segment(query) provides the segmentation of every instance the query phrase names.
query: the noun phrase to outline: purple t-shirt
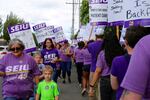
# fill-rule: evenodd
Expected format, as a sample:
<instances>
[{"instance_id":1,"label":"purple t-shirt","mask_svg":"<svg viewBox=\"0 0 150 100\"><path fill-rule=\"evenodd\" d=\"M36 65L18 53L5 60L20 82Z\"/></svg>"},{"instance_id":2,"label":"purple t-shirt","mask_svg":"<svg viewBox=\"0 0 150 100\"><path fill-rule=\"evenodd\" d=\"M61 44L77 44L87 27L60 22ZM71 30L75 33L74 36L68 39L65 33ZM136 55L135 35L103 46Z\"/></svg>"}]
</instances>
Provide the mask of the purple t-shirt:
<instances>
[{"instance_id":1,"label":"purple t-shirt","mask_svg":"<svg viewBox=\"0 0 150 100\"><path fill-rule=\"evenodd\" d=\"M62 47L61 50L61 57L63 62L70 62L71 60L71 56L68 56L64 53L67 53L67 49L71 50L70 51L70 52L74 52L69 48L71 47L65 48Z\"/></svg>"},{"instance_id":2,"label":"purple t-shirt","mask_svg":"<svg viewBox=\"0 0 150 100\"><path fill-rule=\"evenodd\" d=\"M62 60L62 55L63 55L61 50L59 49L57 49L59 55L59 59L60 57Z\"/></svg>"},{"instance_id":3,"label":"purple t-shirt","mask_svg":"<svg viewBox=\"0 0 150 100\"><path fill-rule=\"evenodd\" d=\"M84 65L88 65L91 64L92 59L91 55L88 50L87 48L83 49L82 48L83 56L83 61Z\"/></svg>"},{"instance_id":4,"label":"purple t-shirt","mask_svg":"<svg viewBox=\"0 0 150 100\"><path fill-rule=\"evenodd\" d=\"M4 98L7 97L18 97L16 98L25 97L31 95L32 95L33 91L33 84L34 86L33 80L34 76L39 75L40 75L40 72L36 63L32 57L31 56L24 53L21 57L17 57L15 56L11 53L9 53L0 60L0 71L7 73L5 74L7 75L3 76L2 90L2 94Z\"/></svg>"},{"instance_id":5,"label":"purple t-shirt","mask_svg":"<svg viewBox=\"0 0 150 100\"><path fill-rule=\"evenodd\" d=\"M131 55L125 54L126 55L115 57L113 60L111 70L111 74L116 77L117 77L118 81L119 88L117 90L116 96L116 100L120 100L121 94L122 96L123 89L124 88L120 87L122 81L124 77L128 67Z\"/></svg>"},{"instance_id":6,"label":"purple t-shirt","mask_svg":"<svg viewBox=\"0 0 150 100\"><path fill-rule=\"evenodd\" d=\"M83 53L82 50L84 49L80 49L76 48L74 52L76 63L83 62Z\"/></svg>"},{"instance_id":7,"label":"purple t-shirt","mask_svg":"<svg viewBox=\"0 0 150 100\"><path fill-rule=\"evenodd\" d=\"M62 50L56 49L58 50L59 58L63 59L62 58L62 54L63 55L61 51ZM61 62L57 62L56 64L56 68L60 68L61 66Z\"/></svg>"},{"instance_id":8,"label":"purple t-shirt","mask_svg":"<svg viewBox=\"0 0 150 100\"><path fill-rule=\"evenodd\" d=\"M52 62L57 56L59 59L59 55L57 50L56 49L46 50L48 49L43 49L41 52L41 53L43 60L43 64L53 66L51 67L56 68L56 63L52 63Z\"/></svg>"},{"instance_id":9,"label":"purple t-shirt","mask_svg":"<svg viewBox=\"0 0 150 100\"><path fill-rule=\"evenodd\" d=\"M133 54L130 61L128 69L121 85L124 88L128 90L139 94L143 96L143 100L150 100L150 35L146 36L139 41L135 47L134 50Z\"/></svg>"},{"instance_id":10,"label":"purple t-shirt","mask_svg":"<svg viewBox=\"0 0 150 100\"><path fill-rule=\"evenodd\" d=\"M102 69L102 73L101 76L105 76L110 75L110 68L107 64L105 59L105 55L103 49L99 54L97 60L96 66L101 68Z\"/></svg>"},{"instance_id":11,"label":"purple t-shirt","mask_svg":"<svg viewBox=\"0 0 150 100\"><path fill-rule=\"evenodd\" d=\"M102 46L102 44L103 42L99 40L96 41L89 44L88 45L88 49L92 56L91 70L90 68L91 72L95 72L96 68L96 64L97 58L98 53L99 53Z\"/></svg>"}]
</instances>

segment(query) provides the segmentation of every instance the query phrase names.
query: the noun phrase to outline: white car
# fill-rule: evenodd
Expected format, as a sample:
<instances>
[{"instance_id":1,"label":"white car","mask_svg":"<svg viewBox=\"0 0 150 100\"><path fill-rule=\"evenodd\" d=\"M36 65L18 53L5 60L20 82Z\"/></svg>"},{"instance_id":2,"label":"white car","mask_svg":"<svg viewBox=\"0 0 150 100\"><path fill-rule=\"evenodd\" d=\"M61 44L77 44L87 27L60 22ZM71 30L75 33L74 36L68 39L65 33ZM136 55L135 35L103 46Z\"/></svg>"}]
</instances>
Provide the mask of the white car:
<instances>
[{"instance_id":1,"label":"white car","mask_svg":"<svg viewBox=\"0 0 150 100\"><path fill-rule=\"evenodd\" d=\"M0 46L0 59L6 54L8 53L8 46Z\"/></svg>"}]
</instances>

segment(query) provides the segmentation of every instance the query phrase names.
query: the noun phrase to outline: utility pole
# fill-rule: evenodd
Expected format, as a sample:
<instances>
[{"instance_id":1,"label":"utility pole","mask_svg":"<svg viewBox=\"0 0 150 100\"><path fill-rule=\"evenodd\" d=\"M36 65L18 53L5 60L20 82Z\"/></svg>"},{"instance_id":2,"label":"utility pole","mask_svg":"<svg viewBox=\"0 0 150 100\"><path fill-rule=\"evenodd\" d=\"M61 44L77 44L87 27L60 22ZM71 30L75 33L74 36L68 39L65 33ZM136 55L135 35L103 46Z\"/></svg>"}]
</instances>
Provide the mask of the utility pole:
<instances>
[{"instance_id":1,"label":"utility pole","mask_svg":"<svg viewBox=\"0 0 150 100\"><path fill-rule=\"evenodd\" d=\"M79 2L79 30L80 28L80 24L81 26L80 19L80 0L79 0L78 4Z\"/></svg>"},{"instance_id":2,"label":"utility pole","mask_svg":"<svg viewBox=\"0 0 150 100\"><path fill-rule=\"evenodd\" d=\"M80 0L79 1L78 3L75 2L75 0L72 0L72 3L65 2L67 3L65 4L72 4L72 25L71 32L73 36L74 34L74 27L75 17L74 19L75 13L75 4L78 4L79 4L79 27L80 29Z\"/></svg>"},{"instance_id":3,"label":"utility pole","mask_svg":"<svg viewBox=\"0 0 150 100\"><path fill-rule=\"evenodd\" d=\"M74 35L74 20L75 22L74 17L74 11L75 13L74 9L75 5L73 4L75 3L74 0L73 0L72 7L72 35Z\"/></svg>"}]
</instances>

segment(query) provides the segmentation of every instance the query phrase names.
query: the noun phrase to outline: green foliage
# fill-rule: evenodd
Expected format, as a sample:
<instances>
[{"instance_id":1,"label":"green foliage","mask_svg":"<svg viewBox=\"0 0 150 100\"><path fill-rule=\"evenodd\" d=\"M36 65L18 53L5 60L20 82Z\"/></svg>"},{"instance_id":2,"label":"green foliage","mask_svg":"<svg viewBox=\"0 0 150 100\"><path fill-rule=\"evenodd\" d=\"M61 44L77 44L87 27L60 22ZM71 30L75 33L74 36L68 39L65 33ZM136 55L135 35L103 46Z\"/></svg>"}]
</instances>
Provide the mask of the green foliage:
<instances>
[{"instance_id":1,"label":"green foliage","mask_svg":"<svg viewBox=\"0 0 150 100\"><path fill-rule=\"evenodd\" d=\"M73 39L77 39L79 33L79 29L77 32L78 33L72 34L71 35L71 41Z\"/></svg>"},{"instance_id":2,"label":"green foliage","mask_svg":"<svg viewBox=\"0 0 150 100\"><path fill-rule=\"evenodd\" d=\"M75 37L74 34L71 34L70 40L71 39L72 41Z\"/></svg>"},{"instance_id":3,"label":"green foliage","mask_svg":"<svg viewBox=\"0 0 150 100\"><path fill-rule=\"evenodd\" d=\"M2 24L2 19L0 17L0 33L1 35L3 25Z\"/></svg>"},{"instance_id":4,"label":"green foliage","mask_svg":"<svg viewBox=\"0 0 150 100\"><path fill-rule=\"evenodd\" d=\"M80 21L82 25L84 25L88 23L89 21L89 4L88 0L83 0L82 2L82 6L80 8Z\"/></svg>"},{"instance_id":5,"label":"green foliage","mask_svg":"<svg viewBox=\"0 0 150 100\"><path fill-rule=\"evenodd\" d=\"M26 22L22 19L21 19L17 16L11 12L9 13L11 14L7 15L7 18L4 24L3 31L3 38L8 41L10 40L9 34L7 28L10 26L17 25L15 24L20 24Z\"/></svg>"},{"instance_id":6,"label":"green foliage","mask_svg":"<svg viewBox=\"0 0 150 100\"><path fill-rule=\"evenodd\" d=\"M75 34L74 35L74 39L77 39L78 33L77 33Z\"/></svg>"}]
</instances>

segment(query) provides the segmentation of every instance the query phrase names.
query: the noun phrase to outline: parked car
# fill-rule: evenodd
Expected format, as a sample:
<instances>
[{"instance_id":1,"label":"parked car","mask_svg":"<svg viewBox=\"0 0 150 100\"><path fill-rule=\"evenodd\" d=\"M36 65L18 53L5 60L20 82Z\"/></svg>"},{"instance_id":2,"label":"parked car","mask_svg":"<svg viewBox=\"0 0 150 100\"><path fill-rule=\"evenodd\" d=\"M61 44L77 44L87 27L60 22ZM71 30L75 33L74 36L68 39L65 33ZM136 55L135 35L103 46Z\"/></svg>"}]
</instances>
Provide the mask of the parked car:
<instances>
[{"instance_id":1,"label":"parked car","mask_svg":"<svg viewBox=\"0 0 150 100\"><path fill-rule=\"evenodd\" d=\"M8 46L0 46L0 60L5 54L9 53L8 50Z\"/></svg>"}]
</instances>

